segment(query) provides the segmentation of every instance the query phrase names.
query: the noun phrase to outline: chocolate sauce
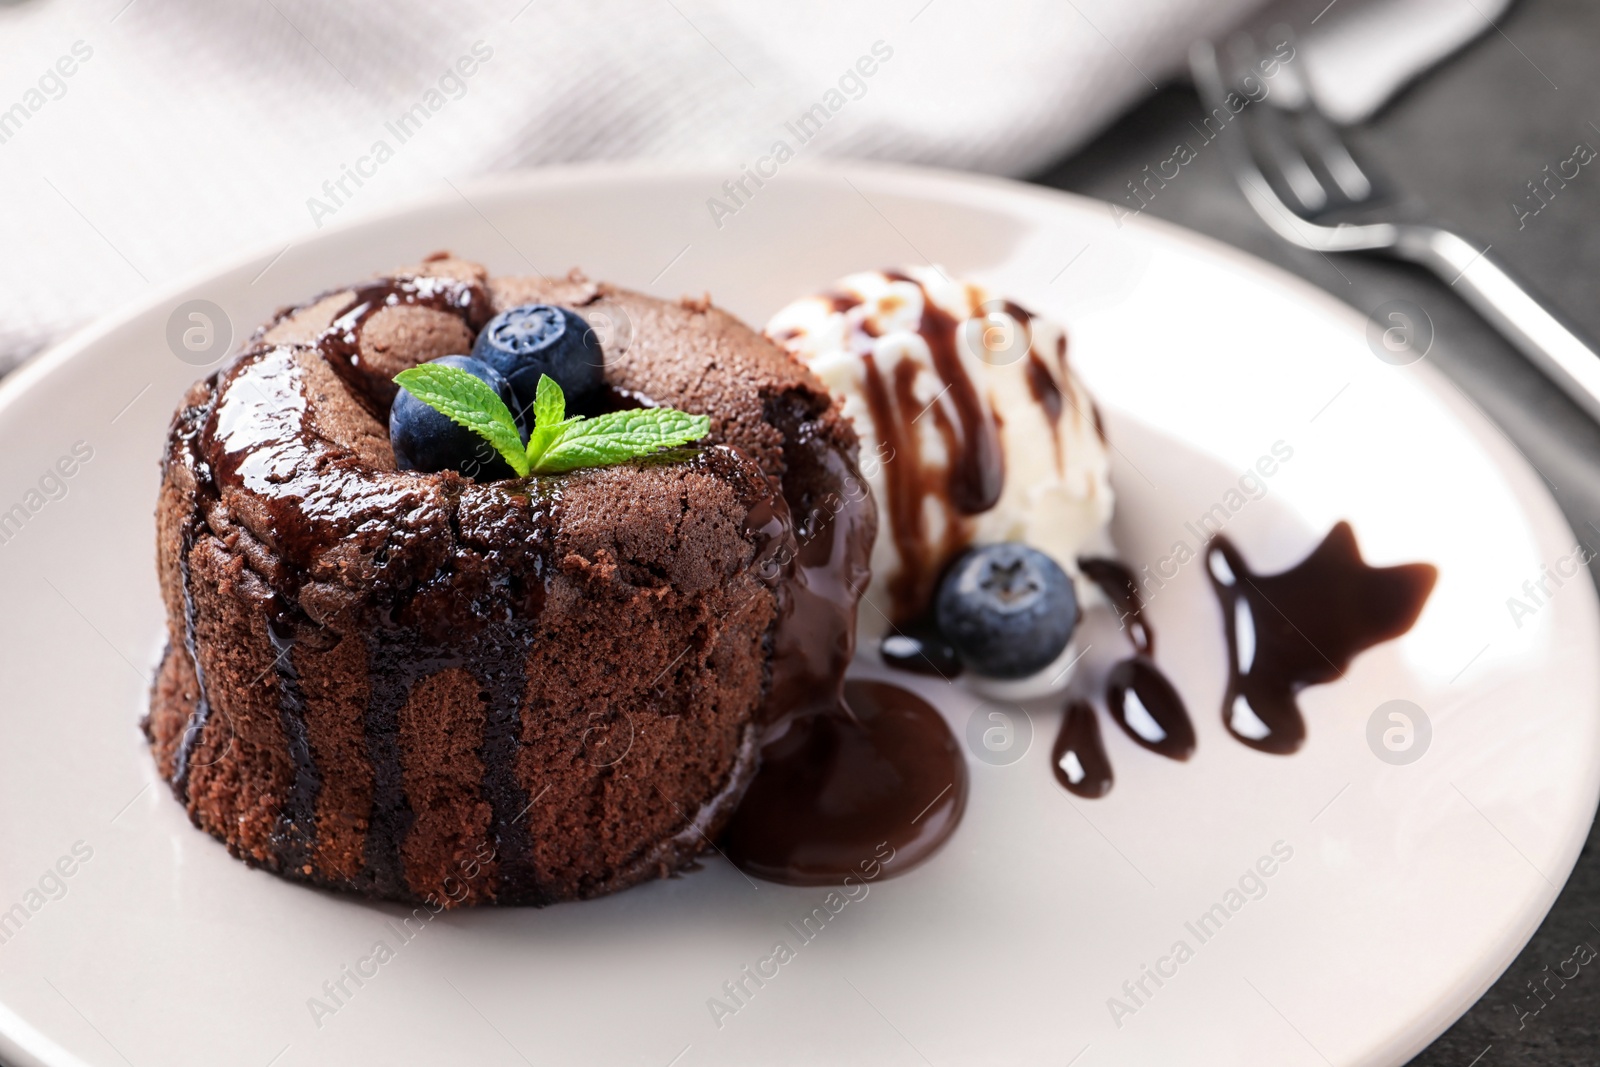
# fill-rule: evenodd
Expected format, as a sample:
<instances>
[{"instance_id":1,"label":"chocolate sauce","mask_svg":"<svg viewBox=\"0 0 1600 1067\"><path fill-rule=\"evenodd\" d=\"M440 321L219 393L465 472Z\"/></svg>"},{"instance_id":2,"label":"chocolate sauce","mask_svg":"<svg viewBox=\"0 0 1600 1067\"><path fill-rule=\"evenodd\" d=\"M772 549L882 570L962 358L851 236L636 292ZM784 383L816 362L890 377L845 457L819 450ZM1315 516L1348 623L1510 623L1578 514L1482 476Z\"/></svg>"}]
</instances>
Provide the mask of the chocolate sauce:
<instances>
[{"instance_id":1,"label":"chocolate sauce","mask_svg":"<svg viewBox=\"0 0 1600 1067\"><path fill-rule=\"evenodd\" d=\"M266 624L270 644L275 654L273 668L277 678L280 719L292 765L292 777L273 835L273 843L286 869L295 870L306 866L316 847L316 805L322 782L311 752L306 715L306 699L293 658L296 642L292 622L282 617L269 617Z\"/></svg>"},{"instance_id":2,"label":"chocolate sauce","mask_svg":"<svg viewBox=\"0 0 1600 1067\"><path fill-rule=\"evenodd\" d=\"M1106 700L1110 714L1134 741L1153 752L1177 760L1185 760L1193 753L1196 742L1193 727L1181 698L1171 683L1150 659L1137 656L1116 663L1109 674L1106 687Z\"/></svg>"},{"instance_id":3,"label":"chocolate sauce","mask_svg":"<svg viewBox=\"0 0 1600 1067\"><path fill-rule=\"evenodd\" d=\"M211 716L212 707L208 696L204 669L198 656L196 636L196 609L191 587L189 555L198 536L201 520L196 516L185 523L181 535L179 565L184 607L184 645L194 669L197 691L196 702L178 744L171 783L175 794L187 803L190 776L194 754Z\"/></svg>"},{"instance_id":4,"label":"chocolate sauce","mask_svg":"<svg viewBox=\"0 0 1600 1067\"><path fill-rule=\"evenodd\" d=\"M864 397L880 442L887 449L883 470L885 480L884 505L898 558L898 568L888 581L890 620L896 623L908 623L931 599L937 576L935 560L956 550L966 538L960 519L953 515L940 545L932 545L927 530L926 498L938 489L929 479L921 455L920 439L911 421L918 408L914 388L919 369L911 360L902 360L895 365L893 389L886 382L873 356L863 355Z\"/></svg>"},{"instance_id":5,"label":"chocolate sauce","mask_svg":"<svg viewBox=\"0 0 1600 1067\"><path fill-rule=\"evenodd\" d=\"M1055 446L1053 450L1055 456L1058 473L1064 473L1064 459L1061 453L1061 428L1060 423L1064 410L1064 397L1061 387L1042 359L1030 349L1023 367L1031 394L1047 416Z\"/></svg>"},{"instance_id":6,"label":"chocolate sauce","mask_svg":"<svg viewBox=\"0 0 1600 1067\"><path fill-rule=\"evenodd\" d=\"M928 346L932 362L946 389L940 402L931 409L944 440L950 463L947 474L947 497L958 514L976 515L995 507L1003 490L1005 469L995 416L965 368L958 347L959 321L939 307L925 292L920 332Z\"/></svg>"},{"instance_id":7,"label":"chocolate sauce","mask_svg":"<svg viewBox=\"0 0 1600 1067\"><path fill-rule=\"evenodd\" d=\"M1057 781L1070 792L1091 799L1099 798L1110 791L1114 778L1101 738L1097 719L1093 707L1081 700L1072 700L1067 706L1061 728L1052 750L1052 766Z\"/></svg>"},{"instance_id":8,"label":"chocolate sauce","mask_svg":"<svg viewBox=\"0 0 1600 1067\"><path fill-rule=\"evenodd\" d=\"M931 619L924 619L897 629L883 637L880 642L880 656L887 665L907 672L953 679L963 672L963 664L953 646L945 639Z\"/></svg>"},{"instance_id":9,"label":"chocolate sauce","mask_svg":"<svg viewBox=\"0 0 1600 1067\"><path fill-rule=\"evenodd\" d=\"M388 375L370 372L362 363L361 336L367 322L386 307L417 306L457 314L475 335L492 317L492 301L483 285L447 277L405 276L385 278L352 288L352 297L317 341L316 346L380 419L386 420L389 406L399 388Z\"/></svg>"},{"instance_id":10,"label":"chocolate sauce","mask_svg":"<svg viewBox=\"0 0 1600 1067\"><path fill-rule=\"evenodd\" d=\"M845 312L863 303L862 298L853 292L838 290L824 294L822 299L827 301L831 311L838 313Z\"/></svg>"},{"instance_id":11,"label":"chocolate sauce","mask_svg":"<svg viewBox=\"0 0 1600 1067\"><path fill-rule=\"evenodd\" d=\"M1192 722L1177 690L1154 663L1155 635L1144 616L1144 607L1135 576L1123 563L1106 557L1081 557L1078 561L1079 572L1101 590L1119 617L1119 623L1136 654L1115 664L1107 675L1105 698L1110 715L1137 744L1168 758L1186 760L1194 751L1196 740ZM1068 704L1052 756L1057 780L1072 793L1092 799L1108 793L1114 780L1091 705L1075 699Z\"/></svg>"},{"instance_id":12,"label":"chocolate sauce","mask_svg":"<svg viewBox=\"0 0 1600 1067\"><path fill-rule=\"evenodd\" d=\"M885 842L894 848L895 861L888 874L899 875L932 855L951 834L964 812L968 788L965 762L960 748L941 715L921 698L887 683L853 680L845 685L845 706L794 720L762 749L760 769L726 830L721 847L732 861L752 876L792 885L838 884Z\"/></svg>"},{"instance_id":13,"label":"chocolate sauce","mask_svg":"<svg viewBox=\"0 0 1600 1067\"><path fill-rule=\"evenodd\" d=\"M1019 324L1031 340L1032 318L1032 313L1017 303L1008 299L1002 301L1002 310Z\"/></svg>"},{"instance_id":14,"label":"chocolate sauce","mask_svg":"<svg viewBox=\"0 0 1600 1067\"><path fill-rule=\"evenodd\" d=\"M1305 738L1305 723L1294 698L1300 689L1340 678L1358 652L1407 632L1416 621L1437 579L1437 568L1425 563L1373 568L1362 560L1351 525L1340 521L1302 563L1276 575L1253 573L1232 543L1219 535L1207 548L1206 563L1222 608L1228 642L1229 680L1221 714L1230 732L1243 743L1267 753L1286 754L1297 750Z\"/></svg>"},{"instance_id":15,"label":"chocolate sauce","mask_svg":"<svg viewBox=\"0 0 1600 1067\"><path fill-rule=\"evenodd\" d=\"M434 673L461 665L461 658L452 651L424 648L408 633L378 630L367 637L369 697L364 717L368 756L373 772L373 796L371 816L363 844L364 869L354 881L361 889L387 896L404 896L408 891L400 845L416 818L405 793L401 757L399 713L417 682Z\"/></svg>"},{"instance_id":16,"label":"chocolate sauce","mask_svg":"<svg viewBox=\"0 0 1600 1067\"><path fill-rule=\"evenodd\" d=\"M355 880L359 888L383 894L407 893L402 847L416 816L406 795L400 747L400 714L417 683L451 667L464 669L480 684L485 716L483 736L478 753L484 768L481 790L490 807L490 832L494 841L500 886L495 899L504 904L547 902L512 889L533 885L533 849L524 817L530 805L526 791L519 783L518 768L526 678L523 672L528 650L535 637L531 625L513 625L510 634L492 638L486 632L446 647L426 642L411 630L379 630L368 636L370 693L364 716L368 755L373 771L373 808L363 854L365 868Z\"/></svg>"},{"instance_id":17,"label":"chocolate sauce","mask_svg":"<svg viewBox=\"0 0 1600 1067\"><path fill-rule=\"evenodd\" d=\"M1127 635L1136 652L1147 657L1154 655L1154 633L1145 620L1142 600L1136 579L1131 570L1119 561L1103 557L1080 557L1077 562L1080 572L1101 590L1117 613L1120 627Z\"/></svg>"},{"instance_id":18,"label":"chocolate sauce","mask_svg":"<svg viewBox=\"0 0 1600 1067\"><path fill-rule=\"evenodd\" d=\"M1004 487L1005 467L996 417L969 372L958 343L962 321L945 312L916 280L901 272L885 271L888 279L918 285L923 299L918 329L941 387L931 403L916 391L923 364L912 358L898 360L888 375L870 352L863 355L863 396L879 441L885 446L883 502L898 557L898 569L889 581L888 615L895 624L909 623L929 602L941 565L971 539L969 517L994 508ZM925 464L916 422L929 418L942 440L946 460L942 470ZM941 500L948 518L937 544L928 534L928 499ZM847 310L861 301L843 302L831 296L833 310Z\"/></svg>"},{"instance_id":19,"label":"chocolate sauce","mask_svg":"<svg viewBox=\"0 0 1600 1067\"><path fill-rule=\"evenodd\" d=\"M484 767L483 792L491 807L491 834L494 840L500 890L496 899L508 903L544 903L519 896L509 888L535 884L532 842L525 817L531 801L520 783L517 766L522 734L522 711L527 684L525 665L535 634L530 626L518 625L508 639L493 641L481 638L472 643L465 664L482 686L486 704L486 719L479 755Z\"/></svg>"},{"instance_id":20,"label":"chocolate sauce","mask_svg":"<svg viewBox=\"0 0 1600 1067\"><path fill-rule=\"evenodd\" d=\"M768 420L783 428L785 472L782 503L788 512L789 531L770 534L780 539L779 547L768 549L780 563L782 575L776 586L778 617L772 630L769 693L759 716L763 723L773 727L794 716L828 711L840 703L846 671L854 655L856 606L870 579L870 551L876 531L876 514L868 487L849 456L820 437L821 428L808 418L809 412L768 407ZM778 513L768 517L758 507L756 517L772 524ZM821 485L841 487L817 495L815 487ZM793 550L781 539L792 536Z\"/></svg>"}]
</instances>

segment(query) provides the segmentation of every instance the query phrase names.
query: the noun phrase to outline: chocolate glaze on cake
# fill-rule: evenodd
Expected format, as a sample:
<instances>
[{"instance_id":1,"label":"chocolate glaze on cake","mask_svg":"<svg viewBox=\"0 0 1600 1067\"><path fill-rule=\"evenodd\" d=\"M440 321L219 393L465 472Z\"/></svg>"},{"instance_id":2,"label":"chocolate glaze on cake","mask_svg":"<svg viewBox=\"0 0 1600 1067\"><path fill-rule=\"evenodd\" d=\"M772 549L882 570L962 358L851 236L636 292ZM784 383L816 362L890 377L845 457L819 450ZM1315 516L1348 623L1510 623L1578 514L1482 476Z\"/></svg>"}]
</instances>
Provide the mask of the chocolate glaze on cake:
<instances>
[{"instance_id":1,"label":"chocolate glaze on cake","mask_svg":"<svg viewBox=\"0 0 1600 1067\"><path fill-rule=\"evenodd\" d=\"M706 302L667 303L582 279L493 279L476 265L440 256L404 273L280 312L225 369L189 390L171 425L158 508L158 560L170 634L145 727L160 769L195 822L248 862L315 884L405 901L539 904L600 894L683 868L715 836L750 782L764 724L836 701L853 645L854 597L864 584L877 515L854 469L856 437L814 377L769 342ZM533 301L571 306L592 321L627 325L605 340L607 390L618 404L664 404L710 416L712 433L695 455L502 483L396 470L384 422L398 370L470 348L475 333L495 311Z\"/></svg>"}]
</instances>

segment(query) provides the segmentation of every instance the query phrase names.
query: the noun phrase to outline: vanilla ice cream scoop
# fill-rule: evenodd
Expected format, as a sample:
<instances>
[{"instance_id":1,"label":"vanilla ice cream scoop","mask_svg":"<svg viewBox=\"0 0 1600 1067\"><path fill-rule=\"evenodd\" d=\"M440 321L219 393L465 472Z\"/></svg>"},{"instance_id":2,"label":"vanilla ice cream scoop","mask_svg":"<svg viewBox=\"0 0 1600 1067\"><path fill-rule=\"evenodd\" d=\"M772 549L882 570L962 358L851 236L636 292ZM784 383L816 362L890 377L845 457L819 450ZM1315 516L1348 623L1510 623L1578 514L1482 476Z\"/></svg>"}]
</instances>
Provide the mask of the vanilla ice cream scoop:
<instances>
[{"instance_id":1,"label":"vanilla ice cream scoop","mask_svg":"<svg viewBox=\"0 0 1600 1067\"><path fill-rule=\"evenodd\" d=\"M1067 337L1062 327L972 283L950 279L936 267L851 274L826 293L798 300L772 316L766 334L806 364L839 397L861 436L861 469L880 508L880 532L872 557L873 576L858 617L859 634L872 640L925 619L941 575L954 556L969 545L1018 540L1047 553L1076 579L1078 555L1103 551L1113 504L1104 431L1092 400L1069 366Z\"/></svg>"}]
</instances>

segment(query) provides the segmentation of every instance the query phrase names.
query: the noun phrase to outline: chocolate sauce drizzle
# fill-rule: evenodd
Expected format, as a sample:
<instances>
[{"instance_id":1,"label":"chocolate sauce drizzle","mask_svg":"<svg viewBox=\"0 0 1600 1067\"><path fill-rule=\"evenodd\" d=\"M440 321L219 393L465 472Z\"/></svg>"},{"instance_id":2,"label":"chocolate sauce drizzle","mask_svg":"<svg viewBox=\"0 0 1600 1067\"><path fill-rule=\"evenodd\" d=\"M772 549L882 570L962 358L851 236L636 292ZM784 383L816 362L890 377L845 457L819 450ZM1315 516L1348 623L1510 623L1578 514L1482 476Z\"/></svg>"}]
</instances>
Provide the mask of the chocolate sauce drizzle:
<instances>
[{"instance_id":1,"label":"chocolate sauce drizzle","mask_svg":"<svg viewBox=\"0 0 1600 1067\"><path fill-rule=\"evenodd\" d=\"M1305 739L1305 724L1295 698L1300 689L1340 678L1358 652L1405 633L1414 625L1436 582L1438 569L1426 563L1374 568L1363 561L1350 523L1340 521L1302 563L1276 575L1255 574L1228 538L1217 536L1206 549L1207 568L1222 609L1228 641L1229 680L1221 714L1228 729L1240 742L1267 753L1286 754L1296 751Z\"/></svg>"},{"instance_id":2,"label":"chocolate sauce drizzle","mask_svg":"<svg viewBox=\"0 0 1600 1067\"><path fill-rule=\"evenodd\" d=\"M1064 474L1064 461L1061 455L1061 428L1060 423L1064 410L1065 403L1062 389L1042 359L1030 348L1025 365L1025 375L1031 393L1048 418L1055 445L1054 450L1058 471Z\"/></svg>"},{"instance_id":3,"label":"chocolate sauce drizzle","mask_svg":"<svg viewBox=\"0 0 1600 1067\"><path fill-rule=\"evenodd\" d=\"M1104 557L1079 558L1079 571L1103 592L1118 615L1120 624L1136 654L1115 664L1108 675L1105 698L1111 716L1135 742L1160 755L1185 761L1195 749L1195 734L1185 706L1175 688L1154 663L1155 635L1144 615L1143 603L1134 574L1121 562Z\"/></svg>"},{"instance_id":4,"label":"chocolate sauce drizzle","mask_svg":"<svg viewBox=\"0 0 1600 1067\"><path fill-rule=\"evenodd\" d=\"M895 850L891 875L900 875L932 855L952 833L964 810L969 786L962 752L940 713L917 696L884 682L852 681L845 684L844 703L833 711L796 718L763 748L761 768L725 831L721 847L730 860L752 876L791 885L838 885L886 842Z\"/></svg>"},{"instance_id":5,"label":"chocolate sauce drizzle","mask_svg":"<svg viewBox=\"0 0 1600 1067\"><path fill-rule=\"evenodd\" d=\"M483 285L446 277L422 276L404 276L379 279L353 288L351 298L315 344L362 402L383 421L399 388L388 375L370 372L362 363L361 342L363 330L368 321L385 307L416 306L459 315L475 335L492 316L492 301Z\"/></svg>"},{"instance_id":6,"label":"chocolate sauce drizzle","mask_svg":"<svg viewBox=\"0 0 1600 1067\"><path fill-rule=\"evenodd\" d=\"M281 616L266 621L268 638L275 655L273 666L278 682L280 718L293 768L292 779L274 834L274 843L285 866L291 870L305 867L316 848L316 805L322 783L312 755L306 718L306 702L293 656L296 641L292 621Z\"/></svg>"},{"instance_id":7,"label":"chocolate sauce drizzle","mask_svg":"<svg viewBox=\"0 0 1600 1067\"><path fill-rule=\"evenodd\" d=\"M888 450L884 465L890 529L899 558L899 567L889 584L891 622L909 623L930 599L940 564L970 539L963 517L980 514L996 506L1004 486L1005 466L996 417L967 370L958 343L962 322L939 307L921 284L904 273L887 271L885 277L918 285L923 297L919 330L942 388L931 406L916 396L915 384L921 369L914 360L899 360L889 381L872 355L863 355L863 394L878 437ZM941 476L924 465L914 422L924 416L931 418L943 441L947 465ZM939 544L932 544L927 530L926 503L931 496L943 499L951 516ZM848 293L831 296L833 310L846 311L861 301ZM1026 320L1027 313L1018 308L1014 313Z\"/></svg>"},{"instance_id":8,"label":"chocolate sauce drizzle","mask_svg":"<svg viewBox=\"0 0 1600 1067\"><path fill-rule=\"evenodd\" d=\"M193 515L184 525L181 535L179 564L184 607L184 645L193 666L197 688L196 702L179 742L175 759L172 787L179 799L187 802L189 794L189 780L195 751L210 719L212 707L208 696L204 670L198 654L196 636L196 607L191 589L189 555L197 538L201 520Z\"/></svg>"},{"instance_id":9,"label":"chocolate sauce drizzle","mask_svg":"<svg viewBox=\"0 0 1600 1067\"><path fill-rule=\"evenodd\" d=\"M1135 576L1122 562L1105 557L1084 557L1077 560L1080 573L1099 588L1110 603L1136 654L1112 666L1106 680L1105 699L1109 714L1135 742L1153 752L1177 760L1187 760L1196 746L1194 729L1180 694L1154 663L1155 635L1144 614L1144 607ZM1074 794L1093 799L1109 793L1114 779L1092 706L1080 699L1069 700L1051 756L1057 782Z\"/></svg>"},{"instance_id":10,"label":"chocolate sauce drizzle","mask_svg":"<svg viewBox=\"0 0 1600 1067\"><path fill-rule=\"evenodd\" d=\"M501 883L509 889L496 897L507 904L522 901L508 887L526 885L532 849L526 823L520 819L530 805L516 773L525 680L522 672L531 633L518 626L519 633L509 644L490 640L481 635L466 642L466 648L444 647L419 640L415 632L380 629L368 637L370 693L365 719L368 754L374 771L372 816L364 845L364 869L357 879L358 887L390 896L408 893L401 849L416 816L406 796L400 752L400 714L417 682L449 668L465 668L483 687L487 717L479 754L484 766L483 792L491 807L491 822Z\"/></svg>"},{"instance_id":11,"label":"chocolate sauce drizzle","mask_svg":"<svg viewBox=\"0 0 1600 1067\"><path fill-rule=\"evenodd\" d=\"M957 345L960 322L929 298L924 303L920 332L928 346L935 369L947 389L948 409L943 400L932 409L951 460L947 476L947 498L960 514L977 515L994 507L1003 491L1005 466L994 414L980 395L963 362Z\"/></svg>"},{"instance_id":12,"label":"chocolate sauce drizzle","mask_svg":"<svg viewBox=\"0 0 1600 1067\"><path fill-rule=\"evenodd\" d=\"M925 479L919 438L913 426L901 414L917 410L914 388L919 371L915 364L905 359L895 365L892 391L872 354L863 355L863 394L875 429L889 456L884 465L885 482L884 505L900 565L889 581L890 619L907 623L921 605L930 601L936 579L934 560L958 548L963 538L953 521L939 546L930 543L924 499L935 489Z\"/></svg>"},{"instance_id":13,"label":"chocolate sauce drizzle","mask_svg":"<svg viewBox=\"0 0 1600 1067\"><path fill-rule=\"evenodd\" d=\"M1080 572L1100 589L1118 615L1119 625L1127 635L1136 653L1153 657L1155 645L1153 632L1145 621L1143 605L1136 578L1130 569L1119 561L1103 557L1079 557L1078 564Z\"/></svg>"},{"instance_id":14,"label":"chocolate sauce drizzle","mask_svg":"<svg viewBox=\"0 0 1600 1067\"><path fill-rule=\"evenodd\" d=\"M413 685L427 675L460 663L454 655L428 655L405 636L376 631L368 637L369 702L364 715L369 760L373 770L373 792L372 811L363 844L364 869L356 879L358 887L386 895L402 895L407 891L400 846L415 817L406 797L400 755L399 711L408 699Z\"/></svg>"},{"instance_id":15,"label":"chocolate sauce drizzle","mask_svg":"<svg viewBox=\"0 0 1600 1067\"><path fill-rule=\"evenodd\" d=\"M870 580L870 552L876 529L875 511L867 484L847 454L818 440L820 429L807 412L769 404L768 419L782 428L785 435L783 496L755 513L754 520L769 528L761 573L770 583L775 576L779 615L772 632L768 696L757 717L772 728L795 716L831 712L842 699L845 672L854 656L856 612L859 598ZM813 498L808 487L820 484L840 485L844 491ZM781 502L783 515L770 510Z\"/></svg>"},{"instance_id":16,"label":"chocolate sauce drizzle","mask_svg":"<svg viewBox=\"0 0 1600 1067\"><path fill-rule=\"evenodd\" d=\"M488 713L480 755L485 768L483 788L491 806L491 823L502 889L496 898L509 903L531 902L533 898L511 891L511 887L525 887L533 884L533 848L527 822L523 819L531 805L527 792L521 785L517 768L522 729L522 710L526 685L524 666L533 637L531 630L522 628L510 646L497 648L483 641L469 658L469 669L484 684L488 699Z\"/></svg>"}]
</instances>

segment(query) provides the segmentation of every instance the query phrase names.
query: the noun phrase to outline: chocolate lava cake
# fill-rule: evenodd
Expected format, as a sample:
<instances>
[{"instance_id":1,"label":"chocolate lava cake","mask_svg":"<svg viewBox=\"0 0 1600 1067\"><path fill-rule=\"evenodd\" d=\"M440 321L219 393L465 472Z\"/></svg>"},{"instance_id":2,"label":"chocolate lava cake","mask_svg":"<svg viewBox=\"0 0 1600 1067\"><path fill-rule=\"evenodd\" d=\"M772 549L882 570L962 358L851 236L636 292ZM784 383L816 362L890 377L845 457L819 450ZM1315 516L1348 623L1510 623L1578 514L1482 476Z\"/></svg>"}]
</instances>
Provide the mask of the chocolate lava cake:
<instances>
[{"instance_id":1,"label":"chocolate lava cake","mask_svg":"<svg viewBox=\"0 0 1600 1067\"><path fill-rule=\"evenodd\" d=\"M855 594L865 585L877 514L855 470L856 436L818 381L786 353L707 301L665 302L583 279L489 278L483 267L440 254L412 269L280 311L223 370L190 388L170 427L157 512L159 569L169 636L144 728L159 768L194 821L245 861L312 884L408 902L538 904L595 896L684 868L717 834L754 775L762 730L812 702L834 701L854 645ZM398 372L443 355L467 352L492 314L538 301L617 326L606 339L602 407L670 406L710 417L711 433L690 452L558 475L479 482L454 472L398 471L385 423Z\"/></svg>"}]
</instances>

